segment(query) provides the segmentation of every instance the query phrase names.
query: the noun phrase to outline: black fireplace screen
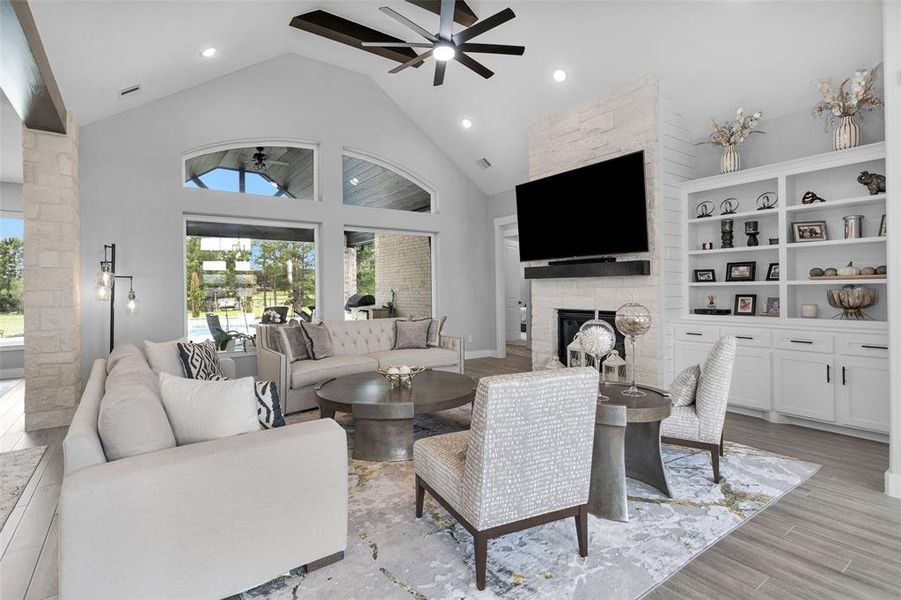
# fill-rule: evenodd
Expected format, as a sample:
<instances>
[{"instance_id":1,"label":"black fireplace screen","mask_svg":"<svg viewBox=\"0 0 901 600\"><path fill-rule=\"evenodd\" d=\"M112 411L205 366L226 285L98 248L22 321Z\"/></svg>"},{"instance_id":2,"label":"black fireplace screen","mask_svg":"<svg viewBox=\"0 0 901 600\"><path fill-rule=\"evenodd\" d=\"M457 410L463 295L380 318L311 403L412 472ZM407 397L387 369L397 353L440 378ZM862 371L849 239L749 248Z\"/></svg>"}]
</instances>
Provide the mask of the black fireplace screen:
<instances>
[{"instance_id":1,"label":"black fireplace screen","mask_svg":"<svg viewBox=\"0 0 901 600\"><path fill-rule=\"evenodd\" d=\"M558 357L562 364L567 365L567 346L572 342L582 325L595 317L595 311L561 309L557 311L558 351ZM616 334L616 343L615 348L623 359L626 359L625 344L624 336L615 328L615 311L598 311L598 318L607 322L614 327Z\"/></svg>"}]
</instances>

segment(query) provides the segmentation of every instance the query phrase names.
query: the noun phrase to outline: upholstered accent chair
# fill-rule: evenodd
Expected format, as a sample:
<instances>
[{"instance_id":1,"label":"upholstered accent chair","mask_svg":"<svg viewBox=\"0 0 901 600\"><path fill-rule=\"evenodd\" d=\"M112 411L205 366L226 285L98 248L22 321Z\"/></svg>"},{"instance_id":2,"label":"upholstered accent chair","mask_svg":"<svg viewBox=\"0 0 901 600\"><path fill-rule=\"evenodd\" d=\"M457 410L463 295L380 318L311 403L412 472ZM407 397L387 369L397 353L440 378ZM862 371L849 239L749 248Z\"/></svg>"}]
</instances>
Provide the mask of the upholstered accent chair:
<instances>
[{"instance_id":1,"label":"upholstered accent chair","mask_svg":"<svg viewBox=\"0 0 901 600\"><path fill-rule=\"evenodd\" d=\"M685 406L674 406L671 416L662 422L661 431L662 442L696 448L710 451L714 483L720 483L719 457L723 455L723 428L730 391L737 341L734 336L724 336L717 341L703 363L698 381L694 402Z\"/></svg>"},{"instance_id":2,"label":"upholstered accent chair","mask_svg":"<svg viewBox=\"0 0 901 600\"><path fill-rule=\"evenodd\" d=\"M473 535L475 546L476 582L479 590L485 589L488 539L570 517L575 519L580 555L587 556L587 510L598 385L598 371L588 368L573 368L481 378L477 388L470 430L420 439L414 443L414 463L416 486L416 517L422 517L424 497L426 491Z\"/></svg>"}]
</instances>

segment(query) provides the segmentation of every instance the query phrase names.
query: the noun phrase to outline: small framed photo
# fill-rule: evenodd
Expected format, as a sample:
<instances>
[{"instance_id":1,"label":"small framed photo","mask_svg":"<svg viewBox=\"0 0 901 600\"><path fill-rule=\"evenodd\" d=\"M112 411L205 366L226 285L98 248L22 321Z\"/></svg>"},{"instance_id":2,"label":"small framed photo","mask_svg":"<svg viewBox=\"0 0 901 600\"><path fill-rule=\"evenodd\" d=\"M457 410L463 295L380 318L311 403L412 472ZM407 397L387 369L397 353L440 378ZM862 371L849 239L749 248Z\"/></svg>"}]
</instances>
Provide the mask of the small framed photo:
<instances>
[{"instance_id":1,"label":"small framed photo","mask_svg":"<svg viewBox=\"0 0 901 600\"><path fill-rule=\"evenodd\" d=\"M879 233L877 234L881 237L885 237L887 235L886 226L886 215L882 215L879 228Z\"/></svg>"},{"instance_id":2,"label":"small framed photo","mask_svg":"<svg viewBox=\"0 0 901 600\"><path fill-rule=\"evenodd\" d=\"M747 262L741 262L727 263L726 272L726 281L754 281L756 277L756 262L752 261Z\"/></svg>"},{"instance_id":3,"label":"small framed photo","mask_svg":"<svg viewBox=\"0 0 901 600\"><path fill-rule=\"evenodd\" d=\"M734 314L742 316L753 316L756 314L757 296L756 294L735 294L734 309Z\"/></svg>"},{"instance_id":4,"label":"small framed photo","mask_svg":"<svg viewBox=\"0 0 901 600\"><path fill-rule=\"evenodd\" d=\"M812 242L828 240L826 221L812 221L810 222L798 222L792 223L794 242Z\"/></svg>"},{"instance_id":5,"label":"small framed photo","mask_svg":"<svg viewBox=\"0 0 901 600\"><path fill-rule=\"evenodd\" d=\"M766 315L778 317L780 312L780 297L768 297L766 307Z\"/></svg>"},{"instance_id":6,"label":"small framed photo","mask_svg":"<svg viewBox=\"0 0 901 600\"><path fill-rule=\"evenodd\" d=\"M715 282L716 280L715 269L694 269L694 282Z\"/></svg>"},{"instance_id":7,"label":"small framed photo","mask_svg":"<svg viewBox=\"0 0 901 600\"><path fill-rule=\"evenodd\" d=\"M766 281L779 281L780 277L780 268L779 263L770 263L767 272L766 277Z\"/></svg>"}]
</instances>

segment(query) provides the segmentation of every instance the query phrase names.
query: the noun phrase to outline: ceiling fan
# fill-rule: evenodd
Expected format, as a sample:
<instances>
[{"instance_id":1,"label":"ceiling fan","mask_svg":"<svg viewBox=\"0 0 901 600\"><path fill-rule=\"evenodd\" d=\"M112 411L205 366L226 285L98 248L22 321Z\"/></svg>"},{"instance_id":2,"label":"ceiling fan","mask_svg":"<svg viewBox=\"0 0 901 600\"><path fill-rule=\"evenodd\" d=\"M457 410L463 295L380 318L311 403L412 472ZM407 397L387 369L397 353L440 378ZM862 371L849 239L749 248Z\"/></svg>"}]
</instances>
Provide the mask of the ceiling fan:
<instances>
[{"instance_id":1,"label":"ceiling fan","mask_svg":"<svg viewBox=\"0 0 901 600\"><path fill-rule=\"evenodd\" d=\"M447 63L453 59L487 79L495 73L468 55L470 53L481 53L511 55L522 55L526 49L522 46L476 43L468 41L516 17L510 7L477 23L474 14L464 1L456 0L440 0L440 3L409 0L410 2L440 15L439 31L433 34L389 7L380 7L381 11L424 38L425 42L407 42L323 11L315 11L293 18L291 25L343 43L393 59L402 63L388 72L397 73L409 67L418 67L429 58L435 58L436 64L433 86L443 85ZM455 21L469 26L455 35L452 25ZM413 48L428 49L417 55Z\"/></svg>"},{"instance_id":2,"label":"ceiling fan","mask_svg":"<svg viewBox=\"0 0 901 600\"><path fill-rule=\"evenodd\" d=\"M253 170L257 171L264 172L268 169L270 165L289 165L289 163L280 161L268 160L268 155L264 153L264 147L256 147L256 152L253 154L251 159L244 160L243 162L251 164Z\"/></svg>"}]
</instances>

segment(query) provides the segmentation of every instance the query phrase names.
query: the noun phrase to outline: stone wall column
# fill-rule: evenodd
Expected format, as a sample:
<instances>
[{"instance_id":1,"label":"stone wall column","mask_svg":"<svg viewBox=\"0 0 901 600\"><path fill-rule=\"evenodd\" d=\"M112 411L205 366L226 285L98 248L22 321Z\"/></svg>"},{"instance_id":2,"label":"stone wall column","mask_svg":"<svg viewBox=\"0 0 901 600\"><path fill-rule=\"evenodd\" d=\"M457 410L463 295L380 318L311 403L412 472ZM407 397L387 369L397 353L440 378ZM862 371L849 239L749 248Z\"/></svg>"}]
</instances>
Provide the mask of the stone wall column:
<instances>
[{"instance_id":1,"label":"stone wall column","mask_svg":"<svg viewBox=\"0 0 901 600\"><path fill-rule=\"evenodd\" d=\"M80 310L79 274L80 267L79 160L79 127L71 113L67 120L67 134L63 135L23 128L24 184L24 263L23 294L25 318L25 429L32 430L69 425L80 396L81 389Z\"/></svg>"}]
</instances>

